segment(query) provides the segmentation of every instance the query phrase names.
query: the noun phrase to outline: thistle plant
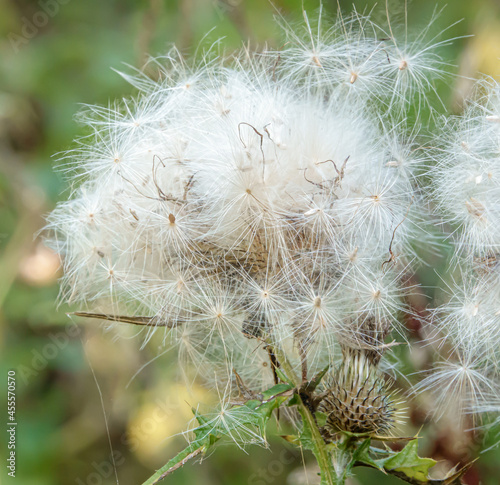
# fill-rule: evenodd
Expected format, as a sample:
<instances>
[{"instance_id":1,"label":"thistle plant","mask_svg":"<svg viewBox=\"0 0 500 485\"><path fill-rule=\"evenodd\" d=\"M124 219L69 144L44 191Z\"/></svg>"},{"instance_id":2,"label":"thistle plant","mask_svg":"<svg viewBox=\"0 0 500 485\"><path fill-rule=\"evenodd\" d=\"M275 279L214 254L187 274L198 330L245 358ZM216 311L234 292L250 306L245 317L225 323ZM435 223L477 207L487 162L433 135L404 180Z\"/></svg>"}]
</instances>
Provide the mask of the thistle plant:
<instances>
[{"instance_id":1,"label":"thistle plant","mask_svg":"<svg viewBox=\"0 0 500 485\"><path fill-rule=\"evenodd\" d=\"M431 108L432 120L439 119L434 82L445 75L446 67L438 49L450 40L428 39L427 28L413 39L376 25L368 16L341 17L325 29L320 15L293 29L280 20L286 39L282 48L222 55L219 43L206 51L201 60L188 61L176 50L149 63L157 69L157 76L122 74L137 90L137 96L108 107L88 106L80 116L89 131L64 157L62 166L72 182L72 195L49 215L50 242L63 257L62 299L80 307L79 315L135 325L146 342L161 331L163 344L177 348L180 370L187 384L197 380L220 390L220 408L205 416L196 411L189 446L144 483L155 483L226 436L242 447L250 443L267 445L265 428L271 417L286 423L295 431L285 438L292 444L312 451L318 461L321 484L343 484L356 465L370 466L412 483L459 483L468 466L437 480L428 477L433 460L417 457L417 438L401 435L409 401L414 395L435 390L436 419L451 408L468 425L472 416L499 412L500 252L500 89L483 83L484 99L471 103L462 116L438 121L440 128L431 134L422 108ZM448 302L430 312L428 342L436 351L436 367L409 391L401 389L401 374L392 349L407 345L406 318L418 318L410 303L415 286L415 267L425 264L422 245L436 252L444 239L455 241L448 275L442 275L451 295ZM375 440L406 445L401 452L371 446Z\"/></svg>"}]
</instances>

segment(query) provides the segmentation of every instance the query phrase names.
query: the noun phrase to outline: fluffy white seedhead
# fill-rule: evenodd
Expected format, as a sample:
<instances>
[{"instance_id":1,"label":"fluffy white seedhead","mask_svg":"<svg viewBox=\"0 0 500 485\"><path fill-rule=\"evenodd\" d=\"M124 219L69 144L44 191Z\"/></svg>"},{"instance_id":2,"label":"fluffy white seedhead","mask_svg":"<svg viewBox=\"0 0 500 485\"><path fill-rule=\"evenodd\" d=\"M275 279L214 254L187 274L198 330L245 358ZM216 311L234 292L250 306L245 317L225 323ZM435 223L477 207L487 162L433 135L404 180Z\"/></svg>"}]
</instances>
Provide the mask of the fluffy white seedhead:
<instances>
[{"instance_id":1,"label":"fluffy white seedhead","mask_svg":"<svg viewBox=\"0 0 500 485\"><path fill-rule=\"evenodd\" d=\"M134 99L107 108L88 107L81 117L90 131L65 157L63 167L74 185L70 200L61 203L49 217L53 245L63 257L62 299L115 316L132 311L146 318L140 319L146 341L157 328L167 329L165 344L178 346L183 370L191 364L204 377L230 380L233 368L251 385L264 387L273 383L273 370L265 346L270 343L283 349L292 368L304 377L340 359L339 343L381 355L384 341L405 309L401 276L415 256L413 246L426 238L420 227L424 217L417 182L423 153L414 149L415 130L407 130L403 122L408 95L423 96L440 64L427 46L419 53L414 43L405 59L403 45L386 35L365 16L339 19L327 33L305 20L304 36L285 27L288 40L280 50L251 54L246 50L230 59L208 54L200 64L190 64L176 51L155 61L160 73L154 81L143 75L124 75L139 91Z\"/></svg>"},{"instance_id":2,"label":"fluffy white seedhead","mask_svg":"<svg viewBox=\"0 0 500 485\"><path fill-rule=\"evenodd\" d=\"M435 152L436 166L433 172L435 187L434 196L446 221L458 228L455 240L466 256L479 260L493 257L500 252L500 87L495 84L485 84L481 83L477 89L484 94L478 101L470 102L463 116L454 118L443 127L443 138L448 141Z\"/></svg>"},{"instance_id":3,"label":"fluffy white seedhead","mask_svg":"<svg viewBox=\"0 0 500 485\"><path fill-rule=\"evenodd\" d=\"M498 344L500 336L500 155L500 87L495 83L479 82L477 90L481 95L474 101L469 102L462 116L448 120L442 127L442 143L434 152L436 164L431 172L434 183L433 194L438 217L453 228L451 238L455 245L450 274L455 266L460 268L460 280L447 288L450 295L448 301L434 311L432 320L434 327L438 332L441 352L445 360L424 381L420 386L434 390L437 397L438 413L442 414L445 408L477 414L492 412L500 394L500 348Z\"/></svg>"},{"instance_id":4,"label":"fluffy white seedhead","mask_svg":"<svg viewBox=\"0 0 500 485\"><path fill-rule=\"evenodd\" d=\"M424 379L416 386L415 391L431 390L437 398L432 406L437 417L442 417L444 413L448 413L448 417L453 416L452 422L456 425L464 425L469 414L473 418L482 412L489 411L484 408L484 402L491 402L491 396L498 396L500 389L495 381L486 375L480 359L474 359L471 355L457 361L446 360L435 363L433 372Z\"/></svg>"},{"instance_id":5,"label":"fluffy white seedhead","mask_svg":"<svg viewBox=\"0 0 500 485\"><path fill-rule=\"evenodd\" d=\"M304 12L304 24L292 28L282 18L281 22L287 35L287 46L274 53L279 55L279 60L274 67L275 72L298 85L317 90L339 98L358 98L378 104L383 103L387 108L383 115L394 117L406 113L412 106L418 114L421 105L426 104L433 110L427 99L427 94L431 93L439 101L434 82L444 77L448 65L443 60L439 51L442 46L450 44L451 40L443 37L447 29L432 37L430 33L440 12L435 11L430 20L415 35L407 30L407 19L405 19L405 29L402 35L395 35L387 12L387 26L381 27L372 21L369 14L355 13L349 17L339 16L327 30L320 8L319 16L311 22Z\"/></svg>"}]
</instances>

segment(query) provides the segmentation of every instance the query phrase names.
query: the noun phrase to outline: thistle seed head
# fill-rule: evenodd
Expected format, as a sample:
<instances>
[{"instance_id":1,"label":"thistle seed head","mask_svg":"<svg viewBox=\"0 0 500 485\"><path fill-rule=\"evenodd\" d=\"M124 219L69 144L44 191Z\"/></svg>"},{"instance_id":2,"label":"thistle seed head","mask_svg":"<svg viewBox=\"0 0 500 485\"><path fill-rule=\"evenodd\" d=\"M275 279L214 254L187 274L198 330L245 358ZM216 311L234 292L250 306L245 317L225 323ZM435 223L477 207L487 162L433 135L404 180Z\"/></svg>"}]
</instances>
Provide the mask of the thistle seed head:
<instances>
[{"instance_id":1,"label":"thistle seed head","mask_svg":"<svg viewBox=\"0 0 500 485\"><path fill-rule=\"evenodd\" d=\"M326 414L325 435L341 431L356 433L385 434L394 426L396 409L390 390L391 385L371 362L363 351L355 353L351 351L343 364L338 368L327 392L320 404L318 410Z\"/></svg>"},{"instance_id":2,"label":"thistle seed head","mask_svg":"<svg viewBox=\"0 0 500 485\"><path fill-rule=\"evenodd\" d=\"M264 345L279 348L295 374L305 380L339 361L339 346L353 348L324 401L332 410L329 422L344 429L378 431L388 428L392 411L383 381L375 371L390 332L402 332L401 313L408 312L406 275L422 241L432 243L425 226L425 209L419 185L425 158L418 146L419 124L413 128L407 114L423 101L444 66L432 46L413 42L404 49L368 18L357 14L339 18L330 29L312 28L306 17L303 30L285 27L286 42L281 49L252 53L247 50L222 57L214 47L199 62L186 60L175 48L163 59L151 60L160 70L155 76L121 74L139 90L133 98L107 107L90 107L80 116L90 133L63 157L62 169L69 175L73 189L69 200L61 202L49 217L50 243L63 258L62 298L115 322L138 322L146 343L158 329L163 335L162 344L177 348L181 372L188 381L198 376L213 386L231 383L233 368L251 389L263 390L275 383L274 364ZM480 202L488 210L484 197L472 193L465 199L477 213ZM473 176L488 180L489 166Z\"/></svg>"}]
</instances>

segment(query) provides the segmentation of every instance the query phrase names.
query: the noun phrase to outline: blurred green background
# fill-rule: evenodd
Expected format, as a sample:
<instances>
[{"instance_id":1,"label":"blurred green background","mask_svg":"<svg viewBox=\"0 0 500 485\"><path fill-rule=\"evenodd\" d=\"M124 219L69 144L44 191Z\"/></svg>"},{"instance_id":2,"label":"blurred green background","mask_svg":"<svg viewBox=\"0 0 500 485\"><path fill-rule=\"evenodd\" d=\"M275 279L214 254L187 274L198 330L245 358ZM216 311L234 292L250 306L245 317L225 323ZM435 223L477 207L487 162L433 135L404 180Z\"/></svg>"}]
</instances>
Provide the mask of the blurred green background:
<instances>
[{"instance_id":1,"label":"blurred green background","mask_svg":"<svg viewBox=\"0 0 500 485\"><path fill-rule=\"evenodd\" d=\"M110 68L124 69L124 63L140 68L149 54L162 55L174 41L186 53L193 52L208 31L207 43L221 37L228 52L248 39L254 47L268 43L277 47L282 44L273 17L277 8L291 23L301 19L303 5L310 14L318 8L318 0L274 0L274 6L267 0L85 0L0 0L0 377L0 424L7 421L5 394L7 369L17 369L17 478L7 477L4 457L7 440L3 423L0 438L2 482L26 485L107 484L117 483L110 456L112 447L120 485L139 484L183 446L182 437L166 438L182 431L190 418L190 405L211 400L210 392L195 386L189 394L175 379L175 359L154 342L142 350L140 339L116 338L116 332L106 332L96 323L69 320L64 306L56 307L59 259L42 245L36 234L44 225L44 217L58 200L68 196L67 184L54 168L57 158L53 154L69 148L81 129L73 120L82 103L101 104L133 93L133 89ZM441 84L438 88L449 112L459 111L461 102L478 70L500 79L500 2L491 0L453 0L438 18L434 29L436 33L455 23L444 35L448 38L474 34L442 49L443 58L451 64L450 70L465 76ZM274 440L270 451L257 448L242 451L223 445L201 465L189 464L165 482L175 484L221 484L244 485L316 483L310 459ZM442 460L438 466L445 468L463 456L449 444L454 438L443 427L422 443L422 451ZM493 450L483 455L467 476L468 484L500 484L500 450ZM419 0L409 4L409 30L418 32L444 3L433 0ZM362 469L350 484L388 484L401 482ZM403 18L404 2L392 1L388 7L394 23ZM324 10L333 17L337 9L337 1L323 0ZM376 2L359 1L354 4L359 11L370 10ZM351 2L339 1L344 13L352 10ZM375 8L376 18L386 15L383 4ZM413 424L425 422L416 409Z\"/></svg>"}]
</instances>

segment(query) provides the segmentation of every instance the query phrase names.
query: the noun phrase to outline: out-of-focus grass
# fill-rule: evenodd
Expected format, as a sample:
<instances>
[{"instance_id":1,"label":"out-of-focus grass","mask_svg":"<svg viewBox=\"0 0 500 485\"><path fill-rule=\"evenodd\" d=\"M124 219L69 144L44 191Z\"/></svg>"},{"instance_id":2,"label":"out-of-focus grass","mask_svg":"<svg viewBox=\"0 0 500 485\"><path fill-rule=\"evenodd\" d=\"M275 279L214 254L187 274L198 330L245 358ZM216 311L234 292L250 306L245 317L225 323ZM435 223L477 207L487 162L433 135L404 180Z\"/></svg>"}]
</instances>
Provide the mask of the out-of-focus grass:
<instances>
[{"instance_id":1,"label":"out-of-focus grass","mask_svg":"<svg viewBox=\"0 0 500 485\"><path fill-rule=\"evenodd\" d=\"M72 120L81 103L104 103L131 94L133 89L110 68L126 69L123 62L140 68L148 54L163 54L174 41L187 53L193 52L203 39L208 44L220 37L227 52L238 47L249 37L252 45L281 45L273 18L275 10L267 0L236 0L64 1L0 0L0 345L1 349L0 380L5 378L7 369L17 368L18 472L17 483L39 485L115 483L106 424L107 420L120 485L138 484L182 446L182 437L166 438L183 430L189 418L190 406L211 399L208 392L196 385L189 393L175 381L177 363L169 351L141 369L162 352L161 339L142 350L129 329L123 330L125 338L118 339L91 322L78 322L78 328L65 314L67 307L56 307L58 260L33 237L43 225L43 217L57 200L68 196L68 188L60 174L54 171L54 153L69 148L81 129ZM491 0L454 0L437 19L434 29L436 33L463 18L443 35L450 37L478 34L474 39L459 39L443 49L443 57L465 76L473 76L478 69L495 76L500 73L498 58L499 7ZM169 479L171 483L236 484L265 483L300 483L294 477L303 476L300 454L290 455L282 443L272 441L272 452L254 448L247 454L224 445L202 465L187 466ZM420 0L409 6L409 31L418 30L443 2ZM301 20L301 4L311 13L319 7L316 0L277 0L273 3L291 23ZM441 83L438 87L448 109L455 110L470 84L464 80ZM477 473L485 484L497 484L499 453L492 450L480 462ZM44 26L36 27L31 38L19 37L48 3L55 8ZM394 483L389 479L361 470L356 483ZM401 2L391 1L388 10L395 23L405 19ZM336 1L323 1L327 16L336 13ZM423 281L432 285L437 281L431 270L421 275ZM376 2L356 2L358 11L370 10ZM374 14L383 19L386 10L380 5ZM345 12L352 9L350 2L342 2ZM3 392L0 409L6 409Z\"/></svg>"}]
</instances>

